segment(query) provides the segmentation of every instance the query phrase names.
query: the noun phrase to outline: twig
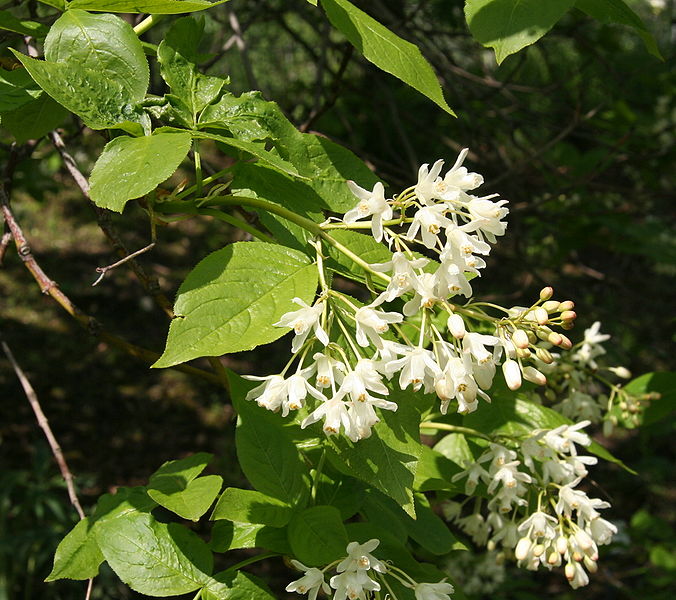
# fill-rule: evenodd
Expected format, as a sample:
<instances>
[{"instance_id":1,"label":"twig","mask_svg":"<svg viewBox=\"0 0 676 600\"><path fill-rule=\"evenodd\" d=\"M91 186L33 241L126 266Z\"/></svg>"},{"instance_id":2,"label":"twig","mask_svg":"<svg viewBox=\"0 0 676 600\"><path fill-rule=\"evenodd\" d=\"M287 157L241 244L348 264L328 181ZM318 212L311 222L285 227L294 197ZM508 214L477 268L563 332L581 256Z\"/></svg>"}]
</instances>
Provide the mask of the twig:
<instances>
[{"instance_id":1,"label":"twig","mask_svg":"<svg viewBox=\"0 0 676 600\"><path fill-rule=\"evenodd\" d=\"M6 222L4 225L4 231L1 239L0 240L0 267L4 266L3 265L4 257L6 253L9 244L12 238L11 232L9 231L9 227Z\"/></svg>"},{"instance_id":2,"label":"twig","mask_svg":"<svg viewBox=\"0 0 676 600\"><path fill-rule=\"evenodd\" d=\"M79 169L73 157L68 153L62 138L57 131L52 131L49 136L61 156L68 171L84 195L90 202L94 210L99 227L120 256L126 260L143 287L165 314L169 317L173 317L173 308L171 303L161 290L157 279L147 273L135 259L135 254L131 254L124 245L112 224L109 212L95 205L90 198L88 181Z\"/></svg>"},{"instance_id":3,"label":"twig","mask_svg":"<svg viewBox=\"0 0 676 600\"><path fill-rule=\"evenodd\" d=\"M40 427L43 431L47 439L53 455L58 465L67 487L68 495L71 503L79 515L80 519L84 519L85 515L76 493L72 474L68 467L66 460L60 447L49 425L48 420L42 410L36 393L30 382L16 360L11 350L4 339L1 344L5 354L10 362L21 384L25 394L34 412Z\"/></svg>"},{"instance_id":4,"label":"twig","mask_svg":"<svg viewBox=\"0 0 676 600\"><path fill-rule=\"evenodd\" d=\"M243 37L239 21L234 11L229 11L228 15L229 23L233 31L233 36L241 57L248 84L251 89L259 89L248 54L246 43Z\"/></svg>"},{"instance_id":5,"label":"twig","mask_svg":"<svg viewBox=\"0 0 676 600\"><path fill-rule=\"evenodd\" d=\"M108 271L112 270L128 261L133 259L137 256L146 252L152 249L156 244L155 242L151 242L151 243L144 247L130 254L118 261L114 263L104 267L97 267L95 271L101 274L97 279L92 285L92 287L96 286L105 276Z\"/></svg>"},{"instance_id":6,"label":"twig","mask_svg":"<svg viewBox=\"0 0 676 600\"><path fill-rule=\"evenodd\" d=\"M84 328L97 337L146 363L153 363L159 358L160 354L145 348L134 345L102 329L101 325L92 317L82 311L61 291L56 283L47 276L33 256L27 240L12 211L4 186L0 183L0 203L5 220L9 227L20 257L26 267L40 287L42 293L49 295L70 315ZM222 381L216 374L186 365L176 365L170 368L193 375L217 384L222 385Z\"/></svg>"}]
</instances>

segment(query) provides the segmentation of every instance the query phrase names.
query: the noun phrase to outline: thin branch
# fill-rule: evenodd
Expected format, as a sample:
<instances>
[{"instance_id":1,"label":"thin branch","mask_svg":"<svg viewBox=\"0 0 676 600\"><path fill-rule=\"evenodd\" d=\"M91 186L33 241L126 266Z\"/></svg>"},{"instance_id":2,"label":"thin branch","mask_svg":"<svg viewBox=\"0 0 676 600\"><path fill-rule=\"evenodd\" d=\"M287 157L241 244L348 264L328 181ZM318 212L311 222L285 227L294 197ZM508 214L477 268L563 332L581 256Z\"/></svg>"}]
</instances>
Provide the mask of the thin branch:
<instances>
[{"instance_id":1,"label":"thin branch","mask_svg":"<svg viewBox=\"0 0 676 600\"><path fill-rule=\"evenodd\" d=\"M104 267L97 267L96 270L100 275L94 283L92 283L92 287L96 286L105 276L107 272L114 269L119 266L152 249L156 244L156 242L152 242L144 247L130 254L118 261L114 263Z\"/></svg>"},{"instance_id":2,"label":"thin branch","mask_svg":"<svg viewBox=\"0 0 676 600\"><path fill-rule=\"evenodd\" d=\"M251 89L260 89L257 83L249 57L246 43L243 37L241 26L235 12L231 10L228 14L229 24L233 31L233 36L241 57L248 84Z\"/></svg>"}]
</instances>

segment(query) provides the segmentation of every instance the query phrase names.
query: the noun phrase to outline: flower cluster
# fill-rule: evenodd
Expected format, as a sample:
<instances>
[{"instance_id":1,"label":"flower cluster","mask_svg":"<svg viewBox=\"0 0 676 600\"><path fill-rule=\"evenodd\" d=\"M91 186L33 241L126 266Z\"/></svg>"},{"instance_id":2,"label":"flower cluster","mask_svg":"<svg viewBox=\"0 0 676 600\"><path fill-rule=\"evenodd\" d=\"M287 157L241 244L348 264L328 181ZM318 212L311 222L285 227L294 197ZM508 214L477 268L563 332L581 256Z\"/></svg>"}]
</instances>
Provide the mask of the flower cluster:
<instances>
[{"instance_id":1,"label":"flower cluster","mask_svg":"<svg viewBox=\"0 0 676 600\"><path fill-rule=\"evenodd\" d=\"M373 593L380 591L383 578L388 574L405 587L413 590L416 600L450 600L450 596L454 591L453 586L444 580L437 583L423 583L417 582L403 571L392 565L387 565L371 554L380 544L379 539L372 539L364 543L350 542L346 548L347 556L331 563L320 570L315 567L308 567L296 560L291 560L291 564L298 570L304 571L304 575L299 579L292 582L286 587L286 591L301 594L308 594L308 600L316 600L320 589L327 594L334 590L333 600L365 600L373 597ZM326 583L326 573L335 568L336 574Z\"/></svg>"},{"instance_id":2,"label":"flower cluster","mask_svg":"<svg viewBox=\"0 0 676 600\"><path fill-rule=\"evenodd\" d=\"M606 502L589 496L577 487L588 473L586 467L597 463L596 457L578 455L576 445L589 446L592 440L582 430L590 421L584 421L573 425L563 425L554 429L540 430L524 440L517 451L493 442L477 461L455 476L454 480L465 479L465 493L471 494L479 482L485 484L490 499L487 503L487 515L483 514L479 504L469 516L462 516L462 505L451 501L445 507L445 517L453 521L479 545L486 545L490 551L499 546L513 554L520 566L533 570L543 567L549 569L565 564L565 574L573 589L588 584L587 571L596 572L599 546L609 543L617 528L599 515L598 510L611 506ZM532 513L528 508L537 505ZM537 501L532 497L537 491Z\"/></svg>"},{"instance_id":3,"label":"flower cluster","mask_svg":"<svg viewBox=\"0 0 676 600\"><path fill-rule=\"evenodd\" d=\"M552 362L552 355L542 344L568 349L573 345L564 334L555 332L552 327L571 328L575 316L572 302L552 300L553 290L546 287L532 306L504 308L484 303L453 304L450 300L455 295L472 296L470 278L479 275L493 242L505 232L506 200L497 200L495 195L478 197L468 193L483 184L483 178L461 166L468 152L464 149L451 169L442 177L443 160L420 168L417 183L389 200L380 182L370 192L350 182L350 188L359 201L340 223L326 223L325 228L370 228L376 241L385 241L393 251L389 262L370 264L350 255L381 288L375 292L367 305L326 285L321 244L316 241L318 270L323 291L312 306L294 298L300 309L285 313L275 325L293 329L292 358L282 373L249 379L263 381L246 396L265 408L286 414L303 407L309 395L320 403L301 422L303 428L321 420L327 436L342 432L353 441L368 437L379 418L376 409L395 411L398 404L386 398L390 393L386 380L395 380L401 390L437 394L444 415L452 404L459 414L477 411L480 399L490 402L488 392L499 366L510 389L517 390L525 379L542 386L546 381L542 366ZM483 309L487 306L501 311L503 316L492 316ZM296 360L295 374L285 374ZM370 224L357 223L370 216ZM427 256L414 252L417 245ZM391 311L382 307L387 303L393 304Z\"/></svg>"}]
</instances>

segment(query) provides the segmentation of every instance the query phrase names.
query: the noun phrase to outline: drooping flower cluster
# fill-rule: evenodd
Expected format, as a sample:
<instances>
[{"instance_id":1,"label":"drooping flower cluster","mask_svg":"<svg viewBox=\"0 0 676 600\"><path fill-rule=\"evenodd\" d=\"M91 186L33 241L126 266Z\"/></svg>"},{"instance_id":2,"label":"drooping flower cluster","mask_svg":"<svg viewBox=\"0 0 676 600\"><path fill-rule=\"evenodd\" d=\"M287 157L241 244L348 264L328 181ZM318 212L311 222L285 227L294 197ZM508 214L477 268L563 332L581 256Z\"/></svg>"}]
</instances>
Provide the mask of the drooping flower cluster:
<instances>
[{"instance_id":1,"label":"drooping flower cluster","mask_svg":"<svg viewBox=\"0 0 676 600\"><path fill-rule=\"evenodd\" d=\"M416 581L400 569L393 565L388 565L371 554L380 544L379 539L371 539L364 543L350 542L346 548L347 556L331 563L320 570L315 567L308 567L296 560L291 560L292 565L299 570L304 571L303 577L292 582L286 587L286 591L309 595L307 600L316 600L320 589L328 595L334 589L333 600L365 600L373 598L373 593L381 590L381 584L386 575L391 576L404 586L414 591L416 600L450 600L450 596L454 591L453 586L443 580L437 583L422 583ZM334 569L337 573L326 583L326 574Z\"/></svg>"},{"instance_id":2,"label":"drooping flower cluster","mask_svg":"<svg viewBox=\"0 0 676 600\"><path fill-rule=\"evenodd\" d=\"M248 378L262 382L246 396L265 408L286 414L304 407L308 395L320 403L302 420L302 428L321 420L327 436L342 432L353 441L366 438L380 418L376 409L395 411L398 404L385 398L391 393L385 380L394 380L402 390L437 394L443 415L452 403L460 414L477 410L480 397L490 403L488 392L499 365L510 389L518 389L524 379L541 385L547 381L541 367L554 359L544 345L571 348L571 341L551 327L570 328L575 317L571 302L553 301L551 288L545 288L531 307L496 308L505 314L499 318L486 313L483 303L454 304L449 300L457 295L472 296L470 278L481 273L492 242L505 233L506 202L493 196L478 197L468 193L483 184L483 178L461 166L468 152L464 149L451 169L442 177L443 161L421 166L417 183L389 200L380 182L370 192L351 182L349 186L359 202L339 223L324 223L325 228L370 228L376 241L385 241L393 251L388 262L369 264L353 254L348 255L382 288L374 292L370 303L365 304L326 285L321 241L316 241L321 296L311 305L296 297L293 301L302 308L285 313L275 326L293 328L292 359L280 374ZM285 374L296 361L295 374ZM414 253L416 245L429 256ZM371 217L370 225L358 221ZM391 302L393 310L382 308Z\"/></svg>"},{"instance_id":3,"label":"drooping flower cluster","mask_svg":"<svg viewBox=\"0 0 676 600\"><path fill-rule=\"evenodd\" d=\"M584 421L573 425L563 425L554 429L540 430L524 440L517 451L493 442L477 461L455 476L453 480L465 479L465 493L471 494L479 482L486 484L489 497L486 515L477 504L472 514L462 517L462 505L450 501L445 507L445 517L453 521L479 545L486 545L490 551L499 546L514 556L520 566L533 570L543 567L549 569L565 564L565 574L573 589L588 584L587 571L596 572L599 545L608 544L617 528L599 515L598 510L611 506L606 502L589 496L577 487L588 473L587 466L597 463L596 457L578 455L576 445L589 446L592 440L582 430L590 421ZM529 511L536 504L537 510ZM537 501L532 497L537 492Z\"/></svg>"}]
</instances>

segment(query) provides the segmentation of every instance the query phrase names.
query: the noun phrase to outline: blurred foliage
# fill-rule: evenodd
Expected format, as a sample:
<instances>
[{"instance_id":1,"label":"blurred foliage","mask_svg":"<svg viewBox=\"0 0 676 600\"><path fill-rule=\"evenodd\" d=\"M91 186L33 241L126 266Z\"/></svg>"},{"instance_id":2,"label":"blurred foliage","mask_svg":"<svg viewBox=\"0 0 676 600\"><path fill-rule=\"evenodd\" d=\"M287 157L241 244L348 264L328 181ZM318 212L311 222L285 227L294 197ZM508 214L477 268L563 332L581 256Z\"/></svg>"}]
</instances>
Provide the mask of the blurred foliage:
<instances>
[{"instance_id":1,"label":"blurred foliage","mask_svg":"<svg viewBox=\"0 0 676 600\"><path fill-rule=\"evenodd\" d=\"M419 165L470 147L469 163L484 173L488 189L510 200L509 232L489 260L489 276L475 283L478 296L517 303L547 284L577 303L581 329L598 319L613 337L612 358L636 372L672 369L676 296L676 221L674 179L676 125L673 0L632 3L655 35L666 61L661 63L646 52L639 37L626 28L601 25L574 11L535 45L497 66L491 52L476 45L467 32L460 0L364 0L356 3L403 37L417 43L434 66L457 120L353 54L348 44L306 0L235 0L204 14L208 43L207 72L230 76L234 93L256 88L276 101L303 130L317 131L339 141L370 162L379 175L395 186L414 178ZM240 475L233 463L231 412L220 391L176 373L153 372L86 336L41 295L10 247L0 274L0 330L26 368L75 472L93 474L79 480L85 503L115 485L134 485L168 458L199 450L214 452L235 485ZM491 593L470 596L495 599L570 598L670 599L676 582L673 421L668 417L608 442L612 451L641 474L636 478L609 465L595 475L614 505L611 520L625 524L617 542L604 550L602 568L588 589L571 592L556 579L511 569ZM128 271L117 269L94 289L95 267L116 260L52 148L45 142L17 165L13 176L14 208L43 267L81 307L131 340L160 350L165 326ZM53 548L74 519L65 491L9 364L0 356L2 470L0 484L0 598L83 598L83 584L41 584L50 568ZM198 256L220 247L236 235L209 221L188 221L160 229L158 248L142 259L170 296ZM143 247L150 235L141 210L131 207L114 221L128 247ZM83 170L88 173L105 140L82 130L68 140ZM229 367L250 372L284 360L272 345L261 353L251 352L229 358ZM107 584L104 575L94 598L131 597ZM8 158L10 137L0 139L1 163ZM151 73L151 92L162 92L159 73ZM10 34L1 33L0 56L6 57ZM160 40L163 24L147 33L148 42ZM162 434L150 434L142 425L152 419ZM204 161L215 170L224 167L211 159L206 145ZM30 2L39 17L42 5Z\"/></svg>"}]
</instances>

